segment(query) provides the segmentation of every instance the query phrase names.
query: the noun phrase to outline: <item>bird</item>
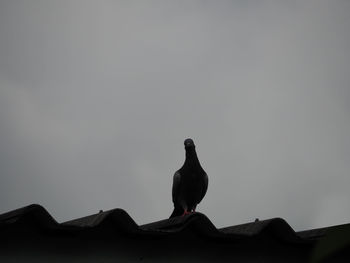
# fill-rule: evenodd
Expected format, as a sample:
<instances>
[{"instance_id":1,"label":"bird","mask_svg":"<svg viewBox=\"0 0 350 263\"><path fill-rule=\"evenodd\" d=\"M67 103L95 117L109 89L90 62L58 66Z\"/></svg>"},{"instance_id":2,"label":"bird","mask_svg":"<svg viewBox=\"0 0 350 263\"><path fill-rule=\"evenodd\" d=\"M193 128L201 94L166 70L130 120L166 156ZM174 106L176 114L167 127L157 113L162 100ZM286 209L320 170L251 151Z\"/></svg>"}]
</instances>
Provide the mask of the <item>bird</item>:
<instances>
[{"instance_id":1,"label":"bird","mask_svg":"<svg viewBox=\"0 0 350 263\"><path fill-rule=\"evenodd\" d=\"M207 191L208 185L208 178L207 174L202 167L199 161L196 151L194 142L190 137L184 141L186 156L185 161L181 168L175 172L173 177L172 194L172 200L174 205L174 209L170 217L171 218L178 216L183 216L195 212L197 206L201 201L205 195Z\"/></svg>"}]
</instances>

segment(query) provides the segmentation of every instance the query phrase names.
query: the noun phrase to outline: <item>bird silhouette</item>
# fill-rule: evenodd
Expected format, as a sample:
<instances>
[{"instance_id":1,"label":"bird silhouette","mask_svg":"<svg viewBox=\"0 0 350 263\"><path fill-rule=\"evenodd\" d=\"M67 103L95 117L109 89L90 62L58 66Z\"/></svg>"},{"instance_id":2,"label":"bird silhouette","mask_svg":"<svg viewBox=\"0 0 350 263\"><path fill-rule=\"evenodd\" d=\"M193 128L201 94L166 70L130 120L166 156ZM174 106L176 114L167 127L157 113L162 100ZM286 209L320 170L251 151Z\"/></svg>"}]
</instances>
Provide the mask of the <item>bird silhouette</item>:
<instances>
[{"instance_id":1,"label":"bird silhouette","mask_svg":"<svg viewBox=\"0 0 350 263\"><path fill-rule=\"evenodd\" d=\"M177 171L175 173L173 177L172 195L172 199L174 204L174 209L170 217L171 218L176 216L185 215L195 211L197 206L201 201L205 195L207 191L208 185L208 177L205 171L201 166L196 153L195 145L192 139L186 139L184 142L185 147L186 155L185 161L182 167Z\"/></svg>"}]
</instances>

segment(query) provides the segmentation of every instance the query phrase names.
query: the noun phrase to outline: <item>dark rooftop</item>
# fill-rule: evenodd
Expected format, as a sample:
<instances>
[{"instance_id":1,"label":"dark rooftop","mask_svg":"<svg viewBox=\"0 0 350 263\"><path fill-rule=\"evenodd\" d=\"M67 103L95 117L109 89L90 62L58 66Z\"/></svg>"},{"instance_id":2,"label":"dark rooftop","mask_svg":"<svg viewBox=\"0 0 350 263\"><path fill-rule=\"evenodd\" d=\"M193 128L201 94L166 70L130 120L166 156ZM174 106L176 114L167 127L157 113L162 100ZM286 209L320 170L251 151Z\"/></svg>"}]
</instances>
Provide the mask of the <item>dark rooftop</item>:
<instances>
[{"instance_id":1,"label":"dark rooftop","mask_svg":"<svg viewBox=\"0 0 350 263\"><path fill-rule=\"evenodd\" d=\"M156 235L177 233L190 228L195 229L198 234L205 237L214 238L244 239L261 235L270 235L281 240L294 243L303 243L316 240L323 237L328 230L337 226L308 230L299 232L295 232L287 222L280 218L274 218L266 220L257 220L253 222L217 229L212 222L203 214L197 212L183 217L177 217L163 220L143 225L139 225L129 216L127 212L119 208L100 212L92 215L72 220L62 223L58 223L47 211L44 207L34 204L28 206L5 213L0 215L0 227L3 228L18 224L32 224L38 227L51 230L66 231L75 231L73 230L87 231L93 228L101 228L105 227L117 229L129 234Z\"/></svg>"},{"instance_id":2,"label":"dark rooftop","mask_svg":"<svg viewBox=\"0 0 350 263\"><path fill-rule=\"evenodd\" d=\"M253 222L222 228L216 228L214 224L203 214L197 212L192 214L181 217L176 217L142 225L138 225L124 210L119 208L101 212L85 217L76 219L62 223L58 223L42 206L35 204L5 213L0 215L0 233L3 235L11 235L20 229L25 229L26 231L46 233L50 235L57 235L62 236L77 235L107 237L118 235L127 236L134 238L152 238L157 237L170 238L174 236L180 237L190 232L198 239L208 242L231 243L238 244L250 242L262 242L267 239L274 240L278 243L299 247L310 248L325 237L328 233L339 229L350 228L350 224L328 227L297 232L282 218L274 218L266 220L256 220Z\"/></svg>"}]
</instances>

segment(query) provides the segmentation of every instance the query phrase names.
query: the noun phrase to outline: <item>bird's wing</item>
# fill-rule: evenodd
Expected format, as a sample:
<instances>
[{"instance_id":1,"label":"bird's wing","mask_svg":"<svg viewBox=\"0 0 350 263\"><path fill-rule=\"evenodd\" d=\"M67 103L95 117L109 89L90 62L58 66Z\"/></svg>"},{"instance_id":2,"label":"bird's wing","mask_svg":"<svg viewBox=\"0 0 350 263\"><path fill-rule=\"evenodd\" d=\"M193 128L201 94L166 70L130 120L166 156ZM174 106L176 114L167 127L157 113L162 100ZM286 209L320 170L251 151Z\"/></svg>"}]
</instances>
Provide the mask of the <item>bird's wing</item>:
<instances>
[{"instance_id":1,"label":"bird's wing","mask_svg":"<svg viewBox=\"0 0 350 263\"><path fill-rule=\"evenodd\" d=\"M203 199L207 191L208 185L208 177L206 173L204 173L204 182L201 195L200 199L198 203Z\"/></svg>"},{"instance_id":2,"label":"bird's wing","mask_svg":"<svg viewBox=\"0 0 350 263\"><path fill-rule=\"evenodd\" d=\"M176 171L173 177L172 195L172 197L173 202L174 204L178 195L180 185L181 181L181 175L179 171Z\"/></svg>"}]
</instances>

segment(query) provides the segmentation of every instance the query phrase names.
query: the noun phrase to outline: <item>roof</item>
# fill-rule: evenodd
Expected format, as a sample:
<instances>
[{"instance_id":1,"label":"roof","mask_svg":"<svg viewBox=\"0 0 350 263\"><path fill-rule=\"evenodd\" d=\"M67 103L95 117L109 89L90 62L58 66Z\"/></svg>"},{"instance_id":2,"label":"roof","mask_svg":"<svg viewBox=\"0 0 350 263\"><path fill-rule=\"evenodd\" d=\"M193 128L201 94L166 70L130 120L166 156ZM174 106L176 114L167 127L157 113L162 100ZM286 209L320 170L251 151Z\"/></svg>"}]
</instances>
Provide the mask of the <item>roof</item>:
<instances>
[{"instance_id":1,"label":"roof","mask_svg":"<svg viewBox=\"0 0 350 263\"><path fill-rule=\"evenodd\" d=\"M337 243L340 239L339 246L334 247L332 251L336 251L350 246L350 224L308 230L297 232L282 218L275 218L263 220L222 228L217 228L204 214L196 212L182 217L176 217L142 225L138 225L125 210L118 208L107 211L101 211L95 214L61 223L57 222L47 211L43 206L33 204L0 215L0 233L4 240L8 237L15 237L23 238L22 233L38 234L40 236L48 236L51 243L57 236L64 237L65 243L72 237L82 240L108 240L108 238L125 237L129 240L147 240L142 246L149 246L144 244L159 240L170 243L179 240L189 242L191 237L202 241L202 244L206 243L209 248L214 243L219 246L224 243L236 245L236 254L239 250L238 247L247 249L246 254L258 247L261 251L273 245L278 248L286 249L292 248L290 254L300 251L305 255L315 251L320 251L319 255L323 256L323 253L331 253L323 248ZM225 250L225 246L221 247ZM346 255L347 259L350 255Z\"/></svg>"},{"instance_id":2,"label":"roof","mask_svg":"<svg viewBox=\"0 0 350 263\"><path fill-rule=\"evenodd\" d=\"M25 225L53 231L88 231L92 229L98 228L102 231L103 228L114 229L125 234L136 235L169 235L182 232L189 229L194 230L200 236L208 238L240 240L264 235L272 236L282 241L293 243L305 243L316 240L324 236L326 232L329 228L316 229L298 232L295 232L289 224L283 218L274 218L266 220L261 220L244 224L221 228L216 228L214 224L203 214L197 212L186 216L167 219L143 225L139 225L131 218L127 212L122 209L118 208L107 211L101 212L88 216L61 223L59 223L49 214L45 208L37 204L33 204L28 206L5 213L0 215L0 229L18 225Z\"/></svg>"}]
</instances>

